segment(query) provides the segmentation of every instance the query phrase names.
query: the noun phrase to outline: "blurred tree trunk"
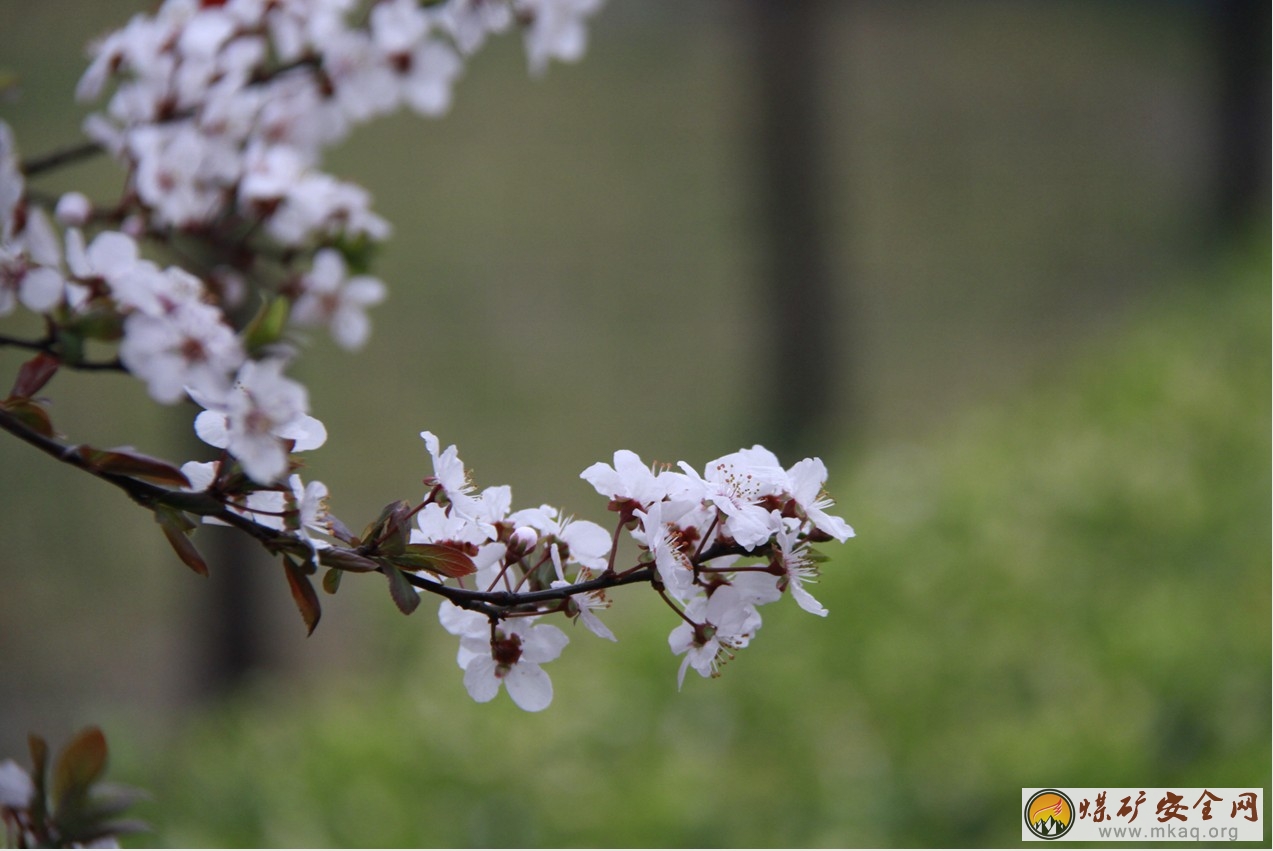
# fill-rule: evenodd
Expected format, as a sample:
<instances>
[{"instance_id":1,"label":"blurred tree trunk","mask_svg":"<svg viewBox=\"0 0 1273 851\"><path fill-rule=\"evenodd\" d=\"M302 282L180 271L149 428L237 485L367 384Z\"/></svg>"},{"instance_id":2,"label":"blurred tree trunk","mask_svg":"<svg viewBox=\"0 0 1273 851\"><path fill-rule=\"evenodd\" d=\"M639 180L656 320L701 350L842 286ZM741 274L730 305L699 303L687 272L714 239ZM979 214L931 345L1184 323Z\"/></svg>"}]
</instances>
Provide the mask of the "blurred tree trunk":
<instances>
[{"instance_id":1,"label":"blurred tree trunk","mask_svg":"<svg viewBox=\"0 0 1273 851\"><path fill-rule=\"evenodd\" d=\"M236 530L212 529L200 535L198 545L209 565L208 587L199 597L195 621L199 654L195 671L197 696L203 699L217 699L234 691L267 662L263 599L266 590L263 585L278 572L272 560L256 541Z\"/></svg>"},{"instance_id":2,"label":"blurred tree trunk","mask_svg":"<svg viewBox=\"0 0 1273 851\"><path fill-rule=\"evenodd\" d=\"M836 316L831 263L828 249L826 201L830 182L823 155L821 38L830 5L819 0L748 0L756 94L756 173L764 315L769 325L759 343L768 372L763 391L769 418L765 431L766 443L784 458L826 451L825 440L841 441L856 423L837 421L834 436L828 422L837 367L844 363L837 355L835 341L849 332L843 317Z\"/></svg>"},{"instance_id":3,"label":"blurred tree trunk","mask_svg":"<svg viewBox=\"0 0 1273 851\"><path fill-rule=\"evenodd\" d=\"M1242 237L1261 220L1267 222L1270 198L1270 3L1266 0L1221 0L1207 4L1214 19L1214 42L1219 72L1217 106L1218 135L1216 159L1217 205L1216 214L1217 238L1223 242Z\"/></svg>"}]
</instances>

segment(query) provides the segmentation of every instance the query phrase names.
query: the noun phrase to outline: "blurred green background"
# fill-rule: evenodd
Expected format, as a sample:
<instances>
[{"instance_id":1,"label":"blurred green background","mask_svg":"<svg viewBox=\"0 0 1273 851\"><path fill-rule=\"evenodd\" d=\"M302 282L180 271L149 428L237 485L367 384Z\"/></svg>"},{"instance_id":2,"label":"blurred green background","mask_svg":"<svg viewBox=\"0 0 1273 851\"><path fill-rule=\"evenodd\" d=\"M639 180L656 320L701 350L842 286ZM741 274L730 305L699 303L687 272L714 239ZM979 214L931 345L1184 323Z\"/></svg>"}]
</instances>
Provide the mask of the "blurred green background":
<instances>
[{"instance_id":1,"label":"blurred green background","mask_svg":"<svg viewBox=\"0 0 1273 851\"><path fill-rule=\"evenodd\" d=\"M1270 782L1270 268L1266 94L1262 168L1244 175L1258 203L1235 220L1217 188L1225 68L1212 3L859 3L818 8L814 150L834 334L814 452L829 461L831 494L859 537L831 547L816 595L832 612L823 622L784 602L764 610L765 628L715 682L692 678L677 694L668 611L636 588L614 595L615 646L573 628L568 651L549 667L558 696L544 714L470 702L431 603L403 619L374 578L351 578L308 640L277 566L248 567L249 592L225 584L229 562L202 581L175 561L150 517L117 493L6 439L0 447L0 755L23 758L29 729L58 742L82 724L101 723L113 748L112 778L153 790L143 814L157 829L133 844L200 846L1015 846L1021 786L1273 786ZM450 116L434 123L404 116L365 127L329 160L331 171L367 185L396 231L375 270L391 285L367 349L351 357L319 337L297 365L332 439L306 463L332 489L335 514L359 527L390 500L418 498L429 465L417 432L426 427L459 447L479 486L510 482L518 507L548 502L602 523L605 511L577 471L625 446L652 460L702 462L772 435L774 387L766 372L782 334L766 306L767 215L757 173L764 109L755 56L769 24L737 3L612 0L596 21L587 59L529 80L517 39L497 41L470 63ZM0 68L20 73L22 93L0 103L26 154L72 141L84 111L70 102L85 42L130 13L128 5L7 2ZM207 456L189 440L190 408L157 410L127 377L59 375L49 389L55 423L74 440L136 447L177 460ZM228 682L213 658L228 606L248 617L251 671ZM38 182L38 189L118 191L119 173L96 162ZM0 348L0 382L22 356Z\"/></svg>"}]
</instances>

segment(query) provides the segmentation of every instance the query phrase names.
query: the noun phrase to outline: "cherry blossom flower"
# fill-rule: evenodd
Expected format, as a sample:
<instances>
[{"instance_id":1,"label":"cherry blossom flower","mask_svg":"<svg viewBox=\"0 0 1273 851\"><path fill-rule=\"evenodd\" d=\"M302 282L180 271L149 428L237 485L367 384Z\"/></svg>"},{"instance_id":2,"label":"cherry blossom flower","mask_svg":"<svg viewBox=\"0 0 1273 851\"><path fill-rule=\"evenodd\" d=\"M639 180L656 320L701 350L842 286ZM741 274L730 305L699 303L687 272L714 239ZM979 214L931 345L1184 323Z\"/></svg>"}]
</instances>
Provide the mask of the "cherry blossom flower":
<instances>
[{"instance_id":1,"label":"cherry blossom flower","mask_svg":"<svg viewBox=\"0 0 1273 851\"><path fill-rule=\"evenodd\" d=\"M752 466L741 452L708 463L706 476L701 476L685 462L678 464L688 477L689 492L695 498L710 502L724 515L723 530L746 550L751 551L768 541L775 529L770 512L758 503L773 492L768 474L773 469L766 465Z\"/></svg>"},{"instance_id":2,"label":"cherry blossom flower","mask_svg":"<svg viewBox=\"0 0 1273 851\"><path fill-rule=\"evenodd\" d=\"M569 559L592 570L601 571L607 568L607 557L611 548L611 538L604 528L590 521L581 521L561 517L559 510L551 506L544 505L534 509L526 509L512 514L508 519L514 526L527 525L544 535L553 537L565 545Z\"/></svg>"},{"instance_id":3,"label":"cherry blossom flower","mask_svg":"<svg viewBox=\"0 0 1273 851\"><path fill-rule=\"evenodd\" d=\"M452 0L438 8L437 13L441 26L449 33L459 50L466 55L474 52L483 45L488 35L502 33L509 28L513 20L512 7L504 0Z\"/></svg>"},{"instance_id":4,"label":"cherry blossom flower","mask_svg":"<svg viewBox=\"0 0 1273 851\"><path fill-rule=\"evenodd\" d=\"M653 558L661 580L669 593L683 601L689 600L697 591L692 566L682 548L678 537L669 527L670 520L664 520L667 503L655 502L645 511L638 510L633 512L640 522L640 530L633 530L633 536L648 549Z\"/></svg>"},{"instance_id":5,"label":"cherry blossom flower","mask_svg":"<svg viewBox=\"0 0 1273 851\"><path fill-rule=\"evenodd\" d=\"M827 477L826 465L819 458L807 458L794 465L788 472L792 497L813 526L837 540L842 542L855 535L854 530L841 518L829 515L823 510L832 506L834 502L823 494L823 487Z\"/></svg>"},{"instance_id":6,"label":"cherry blossom flower","mask_svg":"<svg viewBox=\"0 0 1273 851\"><path fill-rule=\"evenodd\" d=\"M462 666L464 670L464 685L473 699L481 704L495 698L502 683L516 705L528 712L541 711L550 705L553 696L552 681L540 665L558 658L570 638L558 627L547 624L532 624L528 618L501 622L494 630L493 637L481 638L467 635L461 638L461 650L469 654Z\"/></svg>"},{"instance_id":7,"label":"cherry blossom flower","mask_svg":"<svg viewBox=\"0 0 1273 851\"><path fill-rule=\"evenodd\" d=\"M822 617L827 616L828 612L803 586L803 582L812 581L817 574L816 567L808 557L807 550L807 543L801 541L797 529L785 524L775 535L775 553L777 563L782 567L784 574L779 580L779 587L784 587L789 590L799 606L806 611Z\"/></svg>"},{"instance_id":8,"label":"cherry blossom flower","mask_svg":"<svg viewBox=\"0 0 1273 851\"><path fill-rule=\"evenodd\" d=\"M619 450L614 453L612 466L599 461L585 469L579 476L591 484L601 494L616 502L630 500L643 507L666 498L671 480L670 473L664 472L655 475L637 454L628 450Z\"/></svg>"},{"instance_id":9,"label":"cherry blossom flower","mask_svg":"<svg viewBox=\"0 0 1273 851\"><path fill-rule=\"evenodd\" d=\"M291 318L299 326L325 325L338 344L349 350L360 348L365 342L370 332L370 323L365 313L365 308L384 300L386 290L382 282L370 276L361 275L347 278L345 262L340 253L333 249L320 249L315 255L313 266L310 272L302 278L302 292L293 309Z\"/></svg>"},{"instance_id":10,"label":"cherry blossom flower","mask_svg":"<svg viewBox=\"0 0 1273 851\"><path fill-rule=\"evenodd\" d=\"M421 435L433 463L434 471L433 482L442 487L443 492L448 500L461 517L472 519L477 516L481 508L480 502L472 496L474 488L460 459L455 444L441 451L439 440L432 432L422 430Z\"/></svg>"},{"instance_id":11,"label":"cherry blossom flower","mask_svg":"<svg viewBox=\"0 0 1273 851\"><path fill-rule=\"evenodd\" d=\"M230 378L244 361L245 354L238 338L224 322L219 308L199 301L184 300L165 313L156 314L133 312L124 322L124 333L119 352L121 361L133 375L145 382L152 398L163 404L172 404L185 398L187 387L207 396L222 395L230 385Z\"/></svg>"},{"instance_id":12,"label":"cherry blossom flower","mask_svg":"<svg viewBox=\"0 0 1273 851\"><path fill-rule=\"evenodd\" d=\"M531 23L525 34L525 46L532 74L542 74L550 60L576 62L583 56L587 43L587 31L583 20L597 11L602 5L601 0L518 0L516 7L519 14L530 17Z\"/></svg>"},{"instance_id":13,"label":"cherry blossom flower","mask_svg":"<svg viewBox=\"0 0 1273 851\"><path fill-rule=\"evenodd\" d=\"M316 532L326 535L331 535L330 518L328 512L327 500L329 493L327 486L318 480L304 483L298 474L292 474L288 480L291 499L295 506L296 517L293 525L314 550L331 547L328 542L313 537L309 532Z\"/></svg>"},{"instance_id":14,"label":"cherry blossom flower","mask_svg":"<svg viewBox=\"0 0 1273 851\"><path fill-rule=\"evenodd\" d=\"M61 270L61 255L57 239L45 213L36 207L29 212L24 232L18 237L0 242L0 316L11 314L17 302L37 313L46 313L62 301L67 282Z\"/></svg>"},{"instance_id":15,"label":"cherry blossom flower","mask_svg":"<svg viewBox=\"0 0 1273 851\"><path fill-rule=\"evenodd\" d=\"M618 641L612 631L595 615L593 610L609 608L610 602L603 592L599 590L570 596L570 604L579 622L599 637L612 641ZM573 584L565 579L559 548L555 543L550 546L551 558L558 578L549 585L553 588L566 588L590 578L590 571L586 568L581 569Z\"/></svg>"},{"instance_id":16,"label":"cherry blossom flower","mask_svg":"<svg viewBox=\"0 0 1273 851\"><path fill-rule=\"evenodd\" d=\"M739 591L727 585L717 587L708 597L700 596L691 601L684 612L685 618L694 623L682 622L669 634L669 646L675 655L686 654L678 673L678 689L682 686L686 670L691 667L703 677L717 676L721 665L733 658L732 650L744 648L761 625L761 619L754 606L746 603Z\"/></svg>"},{"instance_id":17,"label":"cherry blossom flower","mask_svg":"<svg viewBox=\"0 0 1273 851\"><path fill-rule=\"evenodd\" d=\"M189 394L206 409L195 418L195 430L201 439L213 446L225 449L238 460L249 477L260 484L272 484L287 472L289 452L316 448L326 441L326 431L321 422L308 414L308 397L304 386L282 376L283 361L275 359L264 361L248 361L240 368L234 387L219 399L194 391Z\"/></svg>"},{"instance_id":18,"label":"cherry blossom flower","mask_svg":"<svg viewBox=\"0 0 1273 851\"><path fill-rule=\"evenodd\" d=\"M507 687L510 696L519 707L527 711L541 711L551 703L553 693L550 679L540 666L559 657L570 639L559 628L546 624L535 624L528 618L502 622L493 630L485 615L463 609L445 600L439 606L439 623L450 633L461 638L456 663L464 672L464 685L476 702L488 702L498 694L501 683Z\"/></svg>"}]
</instances>

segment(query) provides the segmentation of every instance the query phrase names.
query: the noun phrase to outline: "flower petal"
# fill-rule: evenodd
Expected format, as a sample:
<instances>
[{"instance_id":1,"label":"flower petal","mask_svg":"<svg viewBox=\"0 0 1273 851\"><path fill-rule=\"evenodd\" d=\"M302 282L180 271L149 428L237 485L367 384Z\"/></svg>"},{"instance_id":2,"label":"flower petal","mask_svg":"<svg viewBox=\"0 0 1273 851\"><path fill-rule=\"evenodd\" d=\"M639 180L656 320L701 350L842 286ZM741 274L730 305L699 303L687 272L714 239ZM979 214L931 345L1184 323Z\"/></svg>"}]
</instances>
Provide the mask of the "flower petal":
<instances>
[{"instance_id":1,"label":"flower petal","mask_svg":"<svg viewBox=\"0 0 1273 851\"><path fill-rule=\"evenodd\" d=\"M550 676L537 665L524 659L512 667L504 677L504 681L510 696L519 707L528 712L541 711L549 706L553 697L553 690Z\"/></svg>"},{"instance_id":2,"label":"flower petal","mask_svg":"<svg viewBox=\"0 0 1273 851\"><path fill-rule=\"evenodd\" d=\"M465 673L463 678L464 684L470 695L477 702L481 703L490 702L498 693L500 681L496 676L494 659L487 655L473 658L465 669Z\"/></svg>"}]
</instances>

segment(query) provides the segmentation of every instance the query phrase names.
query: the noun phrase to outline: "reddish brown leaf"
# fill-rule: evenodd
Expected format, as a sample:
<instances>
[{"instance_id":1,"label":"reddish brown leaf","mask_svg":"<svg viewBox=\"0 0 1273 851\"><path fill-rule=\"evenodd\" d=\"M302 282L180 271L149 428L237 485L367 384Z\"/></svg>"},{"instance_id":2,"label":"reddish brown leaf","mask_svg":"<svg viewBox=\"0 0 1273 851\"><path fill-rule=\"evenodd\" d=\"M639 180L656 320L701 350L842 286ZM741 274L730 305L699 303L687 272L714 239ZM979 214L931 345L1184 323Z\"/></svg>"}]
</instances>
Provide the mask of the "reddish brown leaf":
<instances>
[{"instance_id":1,"label":"reddish brown leaf","mask_svg":"<svg viewBox=\"0 0 1273 851\"><path fill-rule=\"evenodd\" d=\"M75 735L58 756L54 767L52 792L55 809L60 809L72 800L83 798L92 784L104 771L108 755L106 741L100 729L96 727L89 727Z\"/></svg>"},{"instance_id":2,"label":"reddish brown leaf","mask_svg":"<svg viewBox=\"0 0 1273 851\"><path fill-rule=\"evenodd\" d=\"M11 393L11 398L30 398L42 389L57 371L61 363L59 359L45 352L41 352L33 358L23 364L20 368Z\"/></svg>"},{"instance_id":3,"label":"reddish brown leaf","mask_svg":"<svg viewBox=\"0 0 1273 851\"><path fill-rule=\"evenodd\" d=\"M406 544L401 554L390 556L386 560L403 569L415 571L424 570L454 578L464 577L477 571L470 557L458 549L438 544Z\"/></svg>"},{"instance_id":4,"label":"reddish brown leaf","mask_svg":"<svg viewBox=\"0 0 1273 851\"><path fill-rule=\"evenodd\" d=\"M155 512L155 516L166 538L181 561L201 576L208 576L209 570L208 565L188 537L188 530L184 528L181 522L173 519L171 515L179 515L185 523L189 523L181 513L166 507L162 507Z\"/></svg>"},{"instance_id":5,"label":"reddish brown leaf","mask_svg":"<svg viewBox=\"0 0 1273 851\"><path fill-rule=\"evenodd\" d=\"M319 550L319 561L326 566L350 572L372 572L379 570L380 566L378 562L352 551L332 547L327 549Z\"/></svg>"},{"instance_id":6,"label":"reddish brown leaf","mask_svg":"<svg viewBox=\"0 0 1273 851\"><path fill-rule=\"evenodd\" d=\"M190 486L189 480L181 470L169 462L140 453L130 447L122 447L105 450L100 450L85 446L81 446L78 451L81 457L97 471L146 479L156 483L186 487Z\"/></svg>"},{"instance_id":7,"label":"reddish brown leaf","mask_svg":"<svg viewBox=\"0 0 1273 851\"><path fill-rule=\"evenodd\" d=\"M39 403L29 399L12 399L5 401L0 401L0 410L4 410L16 418L27 428L44 436L52 438L56 436L49 415Z\"/></svg>"},{"instance_id":8,"label":"reddish brown leaf","mask_svg":"<svg viewBox=\"0 0 1273 851\"><path fill-rule=\"evenodd\" d=\"M307 634L312 634L321 617L321 608L318 597L306 572L304 566L298 564L289 558L283 557L283 564L292 596L308 629Z\"/></svg>"}]
</instances>

